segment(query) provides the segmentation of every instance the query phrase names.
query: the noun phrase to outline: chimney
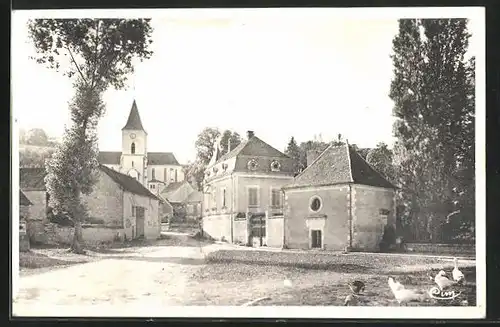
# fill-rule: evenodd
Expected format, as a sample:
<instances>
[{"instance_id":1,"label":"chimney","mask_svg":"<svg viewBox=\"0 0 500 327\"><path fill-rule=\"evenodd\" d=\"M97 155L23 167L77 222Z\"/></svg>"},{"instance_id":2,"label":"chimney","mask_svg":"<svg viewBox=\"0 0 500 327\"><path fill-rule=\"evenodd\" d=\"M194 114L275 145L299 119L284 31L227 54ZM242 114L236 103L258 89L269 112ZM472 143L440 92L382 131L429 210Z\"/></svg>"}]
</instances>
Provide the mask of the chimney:
<instances>
[{"instance_id":1,"label":"chimney","mask_svg":"<svg viewBox=\"0 0 500 327\"><path fill-rule=\"evenodd\" d=\"M254 135L254 131L247 131L247 139L249 139L253 137Z\"/></svg>"},{"instance_id":2,"label":"chimney","mask_svg":"<svg viewBox=\"0 0 500 327\"><path fill-rule=\"evenodd\" d=\"M321 153L319 150L308 150L306 154L307 164L307 166L308 168L311 164Z\"/></svg>"}]
</instances>

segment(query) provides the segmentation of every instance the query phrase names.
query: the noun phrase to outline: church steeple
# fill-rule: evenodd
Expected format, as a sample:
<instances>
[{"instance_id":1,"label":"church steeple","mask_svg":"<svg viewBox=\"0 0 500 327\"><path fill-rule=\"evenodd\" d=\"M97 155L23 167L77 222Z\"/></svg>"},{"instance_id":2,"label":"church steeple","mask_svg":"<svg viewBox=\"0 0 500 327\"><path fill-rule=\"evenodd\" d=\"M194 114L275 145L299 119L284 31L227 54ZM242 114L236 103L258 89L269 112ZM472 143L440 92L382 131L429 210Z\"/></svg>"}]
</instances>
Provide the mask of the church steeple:
<instances>
[{"instance_id":1,"label":"church steeple","mask_svg":"<svg viewBox=\"0 0 500 327\"><path fill-rule=\"evenodd\" d=\"M137 105L135 99L134 99L126 125L121 129L124 130L128 130L145 131L142 124Z\"/></svg>"}]
</instances>

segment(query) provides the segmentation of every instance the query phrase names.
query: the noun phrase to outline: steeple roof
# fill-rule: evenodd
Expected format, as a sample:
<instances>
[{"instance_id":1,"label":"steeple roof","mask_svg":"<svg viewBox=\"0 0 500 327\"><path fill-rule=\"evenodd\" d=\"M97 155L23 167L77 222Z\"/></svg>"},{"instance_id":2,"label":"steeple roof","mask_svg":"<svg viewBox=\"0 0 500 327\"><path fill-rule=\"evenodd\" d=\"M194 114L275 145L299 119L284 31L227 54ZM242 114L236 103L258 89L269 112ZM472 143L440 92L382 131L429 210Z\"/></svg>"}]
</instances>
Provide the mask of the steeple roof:
<instances>
[{"instance_id":1,"label":"steeple roof","mask_svg":"<svg viewBox=\"0 0 500 327\"><path fill-rule=\"evenodd\" d=\"M143 127L139 113L136 102L134 99L132 106L126 125L124 126L122 130L138 130L145 131Z\"/></svg>"}]
</instances>

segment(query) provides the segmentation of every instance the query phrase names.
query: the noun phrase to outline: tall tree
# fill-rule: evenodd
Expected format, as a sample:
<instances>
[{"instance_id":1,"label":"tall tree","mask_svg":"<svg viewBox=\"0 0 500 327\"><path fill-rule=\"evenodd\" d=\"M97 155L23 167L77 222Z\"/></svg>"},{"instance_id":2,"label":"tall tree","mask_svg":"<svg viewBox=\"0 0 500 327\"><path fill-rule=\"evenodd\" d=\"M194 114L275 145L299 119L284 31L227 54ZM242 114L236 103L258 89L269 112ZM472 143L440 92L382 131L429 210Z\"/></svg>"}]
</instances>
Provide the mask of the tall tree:
<instances>
[{"instance_id":1,"label":"tall tree","mask_svg":"<svg viewBox=\"0 0 500 327\"><path fill-rule=\"evenodd\" d=\"M299 173L302 168L300 164L300 160L301 158L300 149L294 137L292 136L285 150L285 154L287 155L294 160L294 172L295 174Z\"/></svg>"},{"instance_id":2,"label":"tall tree","mask_svg":"<svg viewBox=\"0 0 500 327\"><path fill-rule=\"evenodd\" d=\"M30 145L45 146L50 145L47 134L43 129L39 128L33 128L28 131L25 136L25 143Z\"/></svg>"},{"instance_id":3,"label":"tall tree","mask_svg":"<svg viewBox=\"0 0 500 327\"><path fill-rule=\"evenodd\" d=\"M474 62L465 60L469 37L466 19L435 19L413 20L404 19L399 21L399 32L393 42L394 78L392 82L390 96L395 103L394 114L396 118L394 130L397 139L396 158L399 162L397 175L404 192L403 198L410 202L405 204L411 207L413 225L426 226L428 237L435 242L443 238L442 230L448 216L456 210L458 172L457 167L474 157L469 143L465 150L460 143L466 138L473 139L472 131L473 111L473 95L474 83L472 73Z\"/></svg>"},{"instance_id":4,"label":"tall tree","mask_svg":"<svg viewBox=\"0 0 500 327\"><path fill-rule=\"evenodd\" d=\"M376 147L370 150L366 156L366 160L369 164L390 181L394 183L394 178L393 153L384 142L381 142L376 145Z\"/></svg>"},{"instance_id":5,"label":"tall tree","mask_svg":"<svg viewBox=\"0 0 500 327\"><path fill-rule=\"evenodd\" d=\"M229 130L225 130L222 135L220 142L221 154L223 155L227 153L228 151L228 146L230 145L231 150L237 147L241 142L241 137L237 132L233 132Z\"/></svg>"},{"instance_id":6,"label":"tall tree","mask_svg":"<svg viewBox=\"0 0 500 327\"><path fill-rule=\"evenodd\" d=\"M71 249L75 252L82 252L82 230L81 223L86 217L88 213L81 196L91 194L98 177L97 125L104 112L105 107L102 98L103 93L111 86L117 89L123 88L129 74L133 72L133 58L148 59L152 54L148 47L152 43L151 35L152 30L149 19L38 19L28 22L29 33L37 52L33 59L49 68L57 70L64 68L63 74L72 80L75 92L69 107L72 125L66 129L62 144L58 145L52 159L47 162L47 172L46 183L50 199L49 205L53 208L55 214L64 213L74 221L75 230Z\"/></svg>"},{"instance_id":7,"label":"tall tree","mask_svg":"<svg viewBox=\"0 0 500 327\"><path fill-rule=\"evenodd\" d=\"M301 169L303 169L307 167L307 155L308 151L315 151L319 153L324 151L330 144L328 143L316 141L311 141L311 140L306 142L302 142L299 147L300 151L300 165Z\"/></svg>"},{"instance_id":8,"label":"tall tree","mask_svg":"<svg viewBox=\"0 0 500 327\"><path fill-rule=\"evenodd\" d=\"M221 135L220 131L216 128L207 127L200 132L195 142L196 152L196 158L194 162L188 164L186 171L187 173L186 178L196 185L201 192L202 187L204 176L204 172L213 155L214 147L215 144ZM226 151L227 149L227 142L226 144Z\"/></svg>"}]
</instances>

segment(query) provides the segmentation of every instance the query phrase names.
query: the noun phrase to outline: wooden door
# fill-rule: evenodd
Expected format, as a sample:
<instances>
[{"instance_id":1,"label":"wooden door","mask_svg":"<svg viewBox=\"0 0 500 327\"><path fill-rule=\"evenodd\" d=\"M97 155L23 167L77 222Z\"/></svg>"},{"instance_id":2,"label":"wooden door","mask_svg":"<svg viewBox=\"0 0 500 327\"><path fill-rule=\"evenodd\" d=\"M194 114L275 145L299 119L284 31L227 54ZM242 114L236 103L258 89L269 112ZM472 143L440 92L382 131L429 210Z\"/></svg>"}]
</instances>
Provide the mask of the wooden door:
<instances>
[{"instance_id":1,"label":"wooden door","mask_svg":"<svg viewBox=\"0 0 500 327\"><path fill-rule=\"evenodd\" d=\"M144 236L145 220L145 209L142 207L136 207L136 229L137 231L136 236L139 237Z\"/></svg>"},{"instance_id":2,"label":"wooden door","mask_svg":"<svg viewBox=\"0 0 500 327\"><path fill-rule=\"evenodd\" d=\"M311 247L314 248L322 248L322 234L321 230L311 230Z\"/></svg>"}]
</instances>

